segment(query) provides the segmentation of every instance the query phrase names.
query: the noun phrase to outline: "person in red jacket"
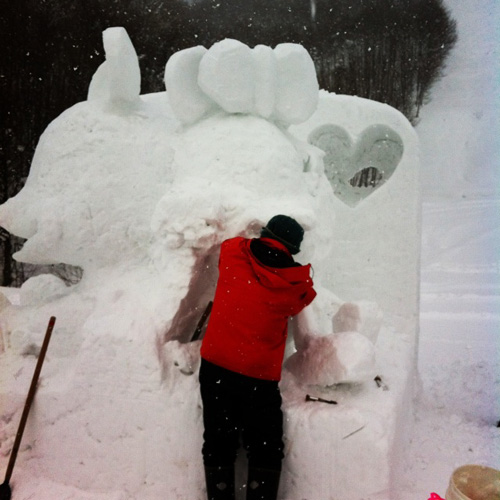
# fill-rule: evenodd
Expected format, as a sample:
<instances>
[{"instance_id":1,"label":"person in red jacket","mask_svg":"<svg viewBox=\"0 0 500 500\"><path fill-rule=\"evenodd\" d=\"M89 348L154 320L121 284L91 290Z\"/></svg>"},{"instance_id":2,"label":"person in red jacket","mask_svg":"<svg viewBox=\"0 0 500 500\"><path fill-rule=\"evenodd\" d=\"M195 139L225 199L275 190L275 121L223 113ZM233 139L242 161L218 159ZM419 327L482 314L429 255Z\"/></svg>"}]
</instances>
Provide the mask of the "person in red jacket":
<instances>
[{"instance_id":1,"label":"person in red jacket","mask_svg":"<svg viewBox=\"0 0 500 500\"><path fill-rule=\"evenodd\" d=\"M200 388L203 405L204 441L202 451L205 470L208 500L235 500L234 467L241 436L248 460L247 500L275 500L277 495L283 456L283 418L279 385L286 340L288 319L298 313L315 298L310 264L304 266L295 262L292 256L300 251L304 230L293 218L278 214L270 220L257 239L233 238L222 242L219 261L219 276L211 315L201 347Z\"/></svg>"}]
</instances>

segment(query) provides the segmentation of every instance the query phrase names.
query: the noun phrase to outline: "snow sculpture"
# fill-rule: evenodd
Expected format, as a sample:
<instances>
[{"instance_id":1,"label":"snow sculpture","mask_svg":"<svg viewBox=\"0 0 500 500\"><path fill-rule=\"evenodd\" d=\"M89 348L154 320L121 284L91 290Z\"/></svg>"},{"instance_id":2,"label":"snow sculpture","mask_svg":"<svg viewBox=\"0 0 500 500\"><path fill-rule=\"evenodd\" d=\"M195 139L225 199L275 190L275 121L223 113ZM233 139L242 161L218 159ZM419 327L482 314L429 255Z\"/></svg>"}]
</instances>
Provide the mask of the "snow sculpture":
<instances>
[{"instance_id":1,"label":"snow sculpture","mask_svg":"<svg viewBox=\"0 0 500 500\"><path fill-rule=\"evenodd\" d=\"M21 306L6 304L0 315L1 347L0 379L1 437L2 456L7 455L30 370L18 369L12 378L13 362L30 368L48 316L58 317L32 419L33 431L17 463L24 478L16 484L19 494L33 482L49 482L50 497L107 498L204 498L201 456L201 416L196 374L199 361L199 342L189 342L197 323L215 288L218 245L233 235L252 237L271 216L283 212L296 218L308 230L299 260L313 262L319 298L294 322L282 382L288 439L281 495L282 499L322 498L387 500L405 429L411 398L415 340L416 303L415 194L409 191L417 168L416 140L410 126L394 109L365 100L319 92L311 59L303 48L292 44L250 48L234 40L224 40L210 48L196 47L175 54L167 63L165 73L167 92L139 96L137 56L123 28L112 28L103 33L107 58L92 80L88 100L71 107L51 124L41 137L25 188L0 208L0 225L28 240L16 258L42 264L63 262L84 268L83 280L70 288L48 276L29 279L20 292ZM342 198L338 188L364 167L383 171L383 180L366 196L363 190ZM319 130L334 131L326 143L345 141L334 153L349 173L328 175L330 146L325 150ZM339 407L315 406L303 401L306 390L337 399ZM372 379L380 374L391 389L382 393Z\"/></svg>"}]
</instances>

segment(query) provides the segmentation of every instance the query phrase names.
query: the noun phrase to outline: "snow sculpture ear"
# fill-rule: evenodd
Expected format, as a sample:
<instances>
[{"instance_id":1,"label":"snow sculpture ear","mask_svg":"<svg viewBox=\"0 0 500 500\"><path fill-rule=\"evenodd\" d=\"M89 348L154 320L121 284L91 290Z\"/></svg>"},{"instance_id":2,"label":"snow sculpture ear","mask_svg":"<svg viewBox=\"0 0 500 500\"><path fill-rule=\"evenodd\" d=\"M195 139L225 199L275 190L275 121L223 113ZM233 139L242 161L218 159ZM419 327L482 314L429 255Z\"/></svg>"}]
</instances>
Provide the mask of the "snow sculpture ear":
<instances>
[{"instance_id":1,"label":"snow sculpture ear","mask_svg":"<svg viewBox=\"0 0 500 500\"><path fill-rule=\"evenodd\" d=\"M309 54L302 46L295 44L280 44L273 50L268 46L259 45L252 49L237 40L226 39L213 45L208 51L201 47L196 47L179 52L170 58L166 65L165 78L169 97L173 111L181 122L185 124L193 123L218 107L228 113L251 114L275 121L286 127L306 121L316 110L319 92L314 65Z\"/></svg>"},{"instance_id":2,"label":"snow sculpture ear","mask_svg":"<svg viewBox=\"0 0 500 500\"><path fill-rule=\"evenodd\" d=\"M88 96L88 100L101 100L109 102L124 103L133 103L138 99L140 92L141 74L137 54L127 33L123 27L114 27L106 29L103 33L103 42L106 58L105 62L101 64L93 76L89 87Z\"/></svg>"}]
</instances>

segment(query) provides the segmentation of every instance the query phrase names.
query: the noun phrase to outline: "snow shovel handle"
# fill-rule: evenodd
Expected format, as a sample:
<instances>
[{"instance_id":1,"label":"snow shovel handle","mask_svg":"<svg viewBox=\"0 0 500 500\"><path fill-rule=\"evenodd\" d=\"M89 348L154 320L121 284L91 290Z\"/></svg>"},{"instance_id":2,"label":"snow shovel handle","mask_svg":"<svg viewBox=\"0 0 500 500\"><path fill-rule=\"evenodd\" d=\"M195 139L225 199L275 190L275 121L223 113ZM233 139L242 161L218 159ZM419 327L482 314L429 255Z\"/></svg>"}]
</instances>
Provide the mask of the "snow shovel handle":
<instances>
[{"instance_id":1,"label":"snow shovel handle","mask_svg":"<svg viewBox=\"0 0 500 500\"><path fill-rule=\"evenodd\" d=\"M42 367L56 318L52 316L49 321L41 349L31 383L17 432L7 468L4 484L9 483L14 467L16 460L22 437L32 402L36 392L38 380Z\"/></svg>"}]
</instances>

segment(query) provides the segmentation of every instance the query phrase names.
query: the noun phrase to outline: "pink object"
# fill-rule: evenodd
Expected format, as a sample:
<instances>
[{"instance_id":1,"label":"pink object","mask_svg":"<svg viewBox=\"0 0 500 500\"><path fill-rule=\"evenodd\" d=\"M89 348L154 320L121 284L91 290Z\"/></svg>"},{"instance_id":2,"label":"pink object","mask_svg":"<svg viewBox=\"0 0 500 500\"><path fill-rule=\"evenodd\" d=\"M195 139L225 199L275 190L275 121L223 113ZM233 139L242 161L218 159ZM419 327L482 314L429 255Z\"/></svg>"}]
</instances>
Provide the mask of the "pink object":
<instances>
[{"instance_id":1,"label":"pink object","mask_svg":"<svg viewBox=\"0 0 500 500\"><path fill-rule=\"evenodd\" d=\"M431 494L428 500L446 500L444 499L435 493L431 493Z\"/></svg>"}]
</instances>

